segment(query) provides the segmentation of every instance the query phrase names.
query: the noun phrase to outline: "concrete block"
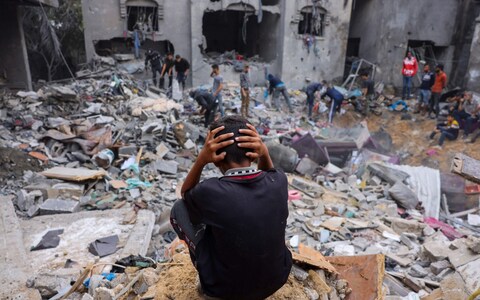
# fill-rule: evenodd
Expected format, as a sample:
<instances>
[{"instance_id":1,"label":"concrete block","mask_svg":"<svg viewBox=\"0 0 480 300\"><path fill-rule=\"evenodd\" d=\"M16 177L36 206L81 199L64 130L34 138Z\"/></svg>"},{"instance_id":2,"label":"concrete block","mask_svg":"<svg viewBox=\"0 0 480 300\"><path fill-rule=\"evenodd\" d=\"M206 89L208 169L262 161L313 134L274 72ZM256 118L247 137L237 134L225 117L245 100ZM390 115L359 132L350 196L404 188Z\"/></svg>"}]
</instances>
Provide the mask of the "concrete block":
<instances>
[{"instance_id":1,"label":"concrete block","mask_svg":"<svg viewBox=\"0 0 480 300\"><path fill-rule=\"evenodd\" d=\"M158 160L154 163L154 165L155 169L161 173L170 174L174 175L177 174L178 168L178 164L176 161Z\"/></svg>"},{"instance_id":2,"label":"concrete block","mask_svg":"<svg viewBox=\"0 0 480 300\"><path fill-rule=\"evenodd\" d=\"M413 265L409 271L408 274L414 277L421 278L425 277L428 275L428 271L421 266L417 264L415 265Z\"/></svg>"},{"instance_id":3,"label":"concrete block","mask_svg":"<svg viewBox=\"0 0 480 300\"><path fill-rule=\"evenodd\" d=\"M118 150L118 155L121 156L127 157L138 154L137 153L137 146L135 145L129 145L121 147Z\"/></svg>"},{"instance_id":4,"label":"concrete block","mask_svg":"<svg viewBox=\"0 0 480 300\"><path fill-rule=\"evenodd\" d=\"M438 261L431 264L430 267L431 270L433 274L437 275L441 273L444 270L451 267L451 265L449 261L447 260L441 260L443 261Z\"/></svg>"},{"instance_id":5,"label":"concrete block","mask_svg":"<svg viewBox=\"0 0 480 300\"><path fill-rule=\"evenodd\" d=\"M40 205L39 210L39 214L42 215L56 214L77 212L78 211L80 206L78 201L71 200L53 199L47 199L45 202Z\"/></svg>"},{"instance_id":6,"label":"concrete block","mask_svg":"<svg viewBox=\"0 0 480 300\"><path fill-rule=\"evenodd\" d=\"M309 158L307 157L305 157L301 159L296 168L295 171L303 175L309 175L311 176L319 166L318 164Z\"/></svg>"},{"instance_id":7,"label":"concrete block","mask_svg":"<svg viewBox=\"0 0 480 300\"><path fill-rule=\"evenodd\" d=\"M427 242L423 244L423 251L432 262L444 260L449 256L450 251L448 248L448 244L442 241L434 241L432 242Z\"/></svg>"},{"instance_id":8,"label":"concrete block","mask_svg":"<svg viewBox=\"0 0 480 300\"><path fill-rule=\"evenodd\" d=\"M162 142L156 148L156 153L158 157L162 158L169 152L169 148Z\"/></svg>"},{"instance_id":9,"label":"concrete block","mask_svg":"<svg viewBox=\"0 0 480 300\"><path fill-rule=\"evenodd\" d=\"M111 300L115 299L115 294L113 290L104 287L100 287L95 290L95 295L94 299L97 300Z\"/></svg>"},{"instance_id":10,"label":"concrete block","mask_svg":"<svg viewBox=\"0 0 480 300\"><path fill-rule=\"evenodd\" d=\"M471 236L467 238L466 242L465 242L468 248L472 251L477 254L480 254L480 238L476 238L476 237Z\"/></svg>"}]
</instances>

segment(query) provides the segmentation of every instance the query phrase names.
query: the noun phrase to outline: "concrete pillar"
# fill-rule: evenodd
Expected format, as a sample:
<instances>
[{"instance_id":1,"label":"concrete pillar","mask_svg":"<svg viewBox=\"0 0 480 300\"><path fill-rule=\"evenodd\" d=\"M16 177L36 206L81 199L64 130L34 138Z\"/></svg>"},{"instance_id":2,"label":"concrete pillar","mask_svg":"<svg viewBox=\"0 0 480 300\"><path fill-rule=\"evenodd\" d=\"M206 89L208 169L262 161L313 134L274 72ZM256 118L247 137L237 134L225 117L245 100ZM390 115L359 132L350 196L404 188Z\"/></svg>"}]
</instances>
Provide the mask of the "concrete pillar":
<instances>
[{"instance_id":1,"label":"concrete pillar","mask_svg":"<svg viewBox=\"0 0 480 300\"><path fill-rule=\"evenodd\" d=\"M17 89L26 89L31 90L32 86L30 70L23 29L21 22L21 10L16 5L2 4L0 10L0 28L4 28L0 32L0 55L0 76L6 76L8 86Z\"/></svg>"},{"instance_id":2,"label":"concrete pillar","mask_svg":"<svg viewBox=\"0 0 480 300\"><path fill-rule=\"evenodd\" d=\"M472 41L470 52L470 58L467 71L466 78L466 88L470 90L476 91L480 91L480 15L475 21L475 29Z\"/></svg>"}]
</instances>

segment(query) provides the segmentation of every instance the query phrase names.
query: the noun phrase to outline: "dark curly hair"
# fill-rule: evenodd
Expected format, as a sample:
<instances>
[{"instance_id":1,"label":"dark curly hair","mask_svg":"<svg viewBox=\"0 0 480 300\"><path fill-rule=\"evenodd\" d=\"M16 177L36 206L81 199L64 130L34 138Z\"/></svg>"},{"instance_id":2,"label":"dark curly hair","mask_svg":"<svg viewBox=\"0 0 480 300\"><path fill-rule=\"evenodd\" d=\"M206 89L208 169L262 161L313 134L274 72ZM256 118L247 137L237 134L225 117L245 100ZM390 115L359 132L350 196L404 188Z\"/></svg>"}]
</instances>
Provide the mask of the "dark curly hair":
<instances>
[{"instance_id":1,"label":"dark curly hair","mask_svg":"<svg viewBox=\"0 0 480 300\"><path fill-rule=\"evenodd\" d=\"M247 119L239 115L231 115L214 122L210 126L210 130L223 126L225 126L225 128L216 134L215 137L226 133L234 133L234 136L230 139L235 139L235 138L243 135L239 133L239 129L249 129L246 125L248 123L250 124ZM232 144L217 151L217 155L223 152L227 152L225 159L226 162L230 162L241 163L249 159L246 155L247 152L252 152L252 149L238 147L237 142Z\"/></svg>"}]
</instances>

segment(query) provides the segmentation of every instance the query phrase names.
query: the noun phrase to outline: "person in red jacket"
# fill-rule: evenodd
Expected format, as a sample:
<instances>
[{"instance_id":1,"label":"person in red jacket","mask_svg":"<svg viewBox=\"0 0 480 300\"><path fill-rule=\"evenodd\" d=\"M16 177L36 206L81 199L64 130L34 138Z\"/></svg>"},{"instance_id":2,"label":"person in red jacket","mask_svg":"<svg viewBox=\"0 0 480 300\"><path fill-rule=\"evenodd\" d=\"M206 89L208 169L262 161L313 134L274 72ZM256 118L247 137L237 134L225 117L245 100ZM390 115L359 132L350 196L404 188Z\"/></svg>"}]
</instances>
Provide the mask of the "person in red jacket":
<instances>
[{"instance_id":1,"label":"person in red jacket","mask_svg":"<svg viewBox=\"0 0 480 300\"><path fill-rule=\"evenodd\" d=\"M437 119L438 118L439 112L439 102L443 89L446 88L447 84L447 76L443 69L444 68L443 64L438 64L435 69L435 82L431 89L432 91L432 95L430 105L429 117L432 119L436 118L430 114L434 111L435 111L436 117Z\"/></svg>"},{"instance_id":2,"label":"person in red jacket","mask_svg":"<svg viewBox=\"0 0 480 300\"><path fill-rule=\"evenodd\" d=\"M403 61L402 76L403 74L403 88L402 99L407 100L409 97L410 99L412 81L412 77L415 76L418 70L418 64L416 58L412 55L411 51L408 51L406 56Z\"/></svg>"}]
</instances>

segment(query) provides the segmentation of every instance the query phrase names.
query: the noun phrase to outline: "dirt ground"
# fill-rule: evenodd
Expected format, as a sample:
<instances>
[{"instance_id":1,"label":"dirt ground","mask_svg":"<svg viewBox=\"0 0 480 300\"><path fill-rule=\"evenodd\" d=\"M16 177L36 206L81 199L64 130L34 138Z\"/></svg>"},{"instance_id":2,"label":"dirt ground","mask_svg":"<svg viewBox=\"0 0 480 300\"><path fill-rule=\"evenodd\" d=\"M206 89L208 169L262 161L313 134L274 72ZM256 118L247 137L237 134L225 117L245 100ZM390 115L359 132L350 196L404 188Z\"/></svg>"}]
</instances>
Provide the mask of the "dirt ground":
<instances>
[{"instance_id":1,"label":"dirt ground","mask_svg":"<svg viewBox=\"0 0 480 300\"><path fill-rule=\"evenodd\" d=\"M16 149L10 148L0 148L0 183L1 183L9 179L17 179L22 177L24 171L29 170L36 172L42 171L39 161L36 159L31 157L26 153L22 151Z\"/></svg>"},{"instance_id":2,"label":"dirt ground","mask_svg":"<svg viewBox=\"0 0 480 300\"><path fill-rule=\"evenodd\" d=\"M173 264L160 274L160 279L156 287L155 300L175 299L176 300L199 300L204 299L198 291L197 288L198 282L197 273L192 264L188 255L184 254L176 254L173 259ZM290 275L289 279L285 285L267 300L279 300L283 299L300 300L307 300L310 298L305 294L303 285Z\"/></svg>"},{"instance_id":3,"label":"dirt ground","mask_svg":"<svg viewBox=\"0 0 480 300\"><path fill-rule=\"evenodd\" d=\"M480 139L475 143L465 143L462 137L464 131L461 131L458 139L454 141L445 141L442 149L433 149L434 154L426 152L438 144L439 133L432 141L428 137L435 127L436 121L424 116L417 114L410 113L412 120L401 120L402 113L398 112L392 112L384 110L381 116L370 115L366 120L371 134L382 129L391 135L393 143L393 153L401 157L401 164L416 166L425 166L438 169L442 172L450 172L451 161L454 155L459 152L480 160L480 152L478 150ZM333 123L337 126L346 128L356 125L364 119L361 115L355 112L348 110L346 114L336 117Z\"/></svg>"}]
</instances>

